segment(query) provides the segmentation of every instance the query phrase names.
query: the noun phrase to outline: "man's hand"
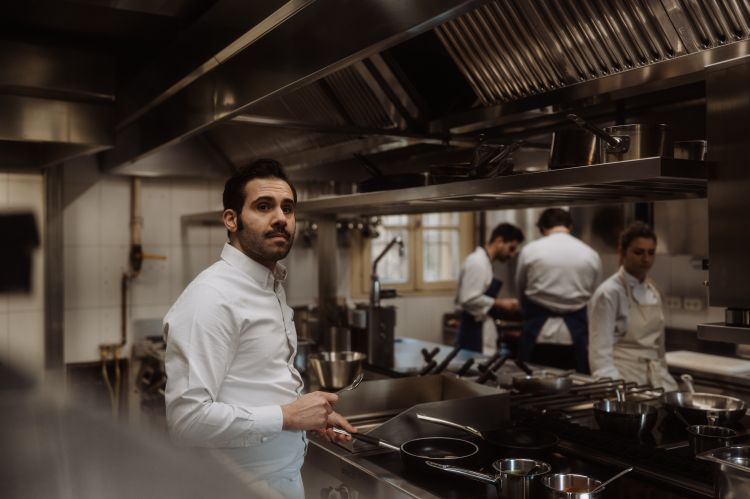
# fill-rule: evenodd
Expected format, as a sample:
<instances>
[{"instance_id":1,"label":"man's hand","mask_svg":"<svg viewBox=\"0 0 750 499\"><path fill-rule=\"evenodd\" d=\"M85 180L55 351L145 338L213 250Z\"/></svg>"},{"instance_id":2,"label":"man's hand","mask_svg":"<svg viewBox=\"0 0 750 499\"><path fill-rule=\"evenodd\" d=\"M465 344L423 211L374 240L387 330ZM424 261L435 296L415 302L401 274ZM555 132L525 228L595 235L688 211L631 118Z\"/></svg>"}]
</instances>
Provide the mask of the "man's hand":
<instances>
[{"instance_id":1,"label":"man's hand","mask_svg":"<svg viewBox=\"0 0 750 499\"><path fill-rule=\"evenodd\" d=\"M287 430L318 430L326 428L328 417L333 411L332 406L339 399L336 394L317 391L302 396L292 403L281 406L283 418L283 424L282 429Z\"/></svg>"},{"instance_id":2,"label":"man's hand","mask_svg":"<svg viewBox=\"0 0 750 499\"><path fill-rule=\"evenodd\" d=\"M510 312L515 312L520 310L520 305L517 299L507 298L496 298L495 301L495 306L503 310Z\"/></svg>"},{"instance_id":3,"label":"man's hand","mask_svg":"<svg viewBox=\"0 0 750 499\"><path fill-rule=\"evenodd\" d=\"M319 435L329 441L348 442L352 440L351 436L339 434L333 431L331 427L338 426L351 433L357 432L357 429L353 426L341 415L335 412L328 415L327 428L323 430L315 430Z\"/></svg>"}]
</instances>

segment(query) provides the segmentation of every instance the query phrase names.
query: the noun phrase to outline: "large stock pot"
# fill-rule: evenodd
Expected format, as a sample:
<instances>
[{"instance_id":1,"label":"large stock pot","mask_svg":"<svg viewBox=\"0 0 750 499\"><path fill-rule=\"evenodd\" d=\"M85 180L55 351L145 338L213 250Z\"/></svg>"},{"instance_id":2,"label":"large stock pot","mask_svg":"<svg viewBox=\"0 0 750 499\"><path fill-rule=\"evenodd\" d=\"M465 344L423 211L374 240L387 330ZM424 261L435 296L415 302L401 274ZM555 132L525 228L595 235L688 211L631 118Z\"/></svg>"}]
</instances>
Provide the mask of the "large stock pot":
<instances>
[{"instance_id":1,"label":"large stock pot","mask_svg":"<svg viewBox=\"0 0 750 499\"><path fill-rule=\"evenodd\" d=\"M639 159L649 157L673 157L674 151L671 129L667 124L626 124L600 128L574 114L569 114L568 118L582 128L589 131L598 138L600 160L604 163Z\"/></svg>"}]
</instances>

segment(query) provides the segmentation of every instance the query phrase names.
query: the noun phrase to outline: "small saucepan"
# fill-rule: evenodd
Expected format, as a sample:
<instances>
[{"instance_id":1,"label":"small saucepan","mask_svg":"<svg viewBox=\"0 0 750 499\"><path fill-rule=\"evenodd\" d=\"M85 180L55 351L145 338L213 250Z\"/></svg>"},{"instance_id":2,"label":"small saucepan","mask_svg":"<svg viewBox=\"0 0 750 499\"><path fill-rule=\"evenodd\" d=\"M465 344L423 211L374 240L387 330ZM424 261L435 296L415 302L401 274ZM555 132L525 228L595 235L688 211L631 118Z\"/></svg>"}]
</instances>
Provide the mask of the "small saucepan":
<instances>
[{"instance_id":1,"label":"small saucepan","mask_svg":"<svg viewBox=\"0 0 750 499\"><path fill-rule=\"evenodd\" d=\"M572 370L557 374L543 370L534 372L520 359L516 359L515 363L527 374L523 375L512 376L512 384L514 388L523 393L546 394L550 394L561 393L569 391L572 386L572 380L569 376L575 372Z\"/></svg>"},{"instance_id":2,"label":"small saucepan","mask_svg":"<svg viewBox=\"0 0 750 499\"><path fill-rule=\"evenodd\" d=\"M334 428L333 431L345 435L350 435L352 438L393 450L399 451L405 468L412 471L421 472L427 471L434 472L435 468L427 464L428 461L446 465L462 467L476 467L479 449L476 444L463 439L444 437L428 437L409 440L399 446L386 442L379 438L359 433L349 433L339 428Z\"/></svg>"},{"instance_id":3,"label":"small saucepan","mask_svg":"<svg viewBox=\"0 0 750 499\"><path fill-rule=\"evenodd\" d=\"M492 465L495 475L487 474L463 468L428 461L427 464L431 467L488 484L495 485L498 497L502 499L527 499L538 496L540 490L538 482L535 478L550 473L551 467L548 463L531 459L508 458L495 461Z\"/></svg>"},{"instance_id":4,"label":"small saucepan","mask_svg":"<svg viewBox=\"0 0 750 499\"><path fill-rule=\"evenodd\" d=\"M416 414L417 419L462 430L479 437L500 449L511 452L517 457L535 457L540 453L554 448L560 440L554 433L537 430L531 428L513 427L492 431L480 431L472 427L454 422L421 414Z\"/></svg>"},{"instance_id":5,"label":"small saucepan","mask_svg":"<svg viewBox=\"0 0 750 499\"><path fill-rule=\"evenodd\" d=\"M725 426L739 421L745 414L747 410L747 404L739 398L709 393L703 393L695 392L690 375L685 374L680 377L688 387L688 391L672 392L665 393L665 403L668 408L679 415L690 424L701 425L714 425Z\"/></svg>"}]
</instances>

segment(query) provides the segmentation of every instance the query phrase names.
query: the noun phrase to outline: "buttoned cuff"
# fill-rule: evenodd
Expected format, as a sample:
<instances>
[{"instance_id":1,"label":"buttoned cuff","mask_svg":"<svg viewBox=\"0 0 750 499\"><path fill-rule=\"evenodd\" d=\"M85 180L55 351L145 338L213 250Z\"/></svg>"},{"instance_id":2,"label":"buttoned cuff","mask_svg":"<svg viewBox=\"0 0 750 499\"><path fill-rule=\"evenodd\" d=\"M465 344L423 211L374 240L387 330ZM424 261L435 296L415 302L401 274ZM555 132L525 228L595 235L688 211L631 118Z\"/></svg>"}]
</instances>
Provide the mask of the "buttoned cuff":
<instances>
[{"instance_id":1,"label":"buttoned cuff","mask_svg":"<svg viewBox=\"0 0 750 499\"><path fill-rule=\"evenodd\" d=\"M255 407L251 409L252 418L254 422L253 425L253 432L262 436L261 441L266 441L263 439L277 434L282 431L283 421L283 416L280 404L279 405L265 406Z\"/></svg>"}]
</instances>

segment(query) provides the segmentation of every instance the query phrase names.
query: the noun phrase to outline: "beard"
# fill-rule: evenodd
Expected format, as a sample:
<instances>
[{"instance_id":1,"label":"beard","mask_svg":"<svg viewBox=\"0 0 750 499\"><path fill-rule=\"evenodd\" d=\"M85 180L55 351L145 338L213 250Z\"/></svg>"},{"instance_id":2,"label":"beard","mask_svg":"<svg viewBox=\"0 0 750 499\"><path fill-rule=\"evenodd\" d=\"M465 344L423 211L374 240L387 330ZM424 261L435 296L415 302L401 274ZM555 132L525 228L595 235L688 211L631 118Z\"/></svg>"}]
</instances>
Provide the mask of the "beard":
<instances>
[{"instance_id":1,"label":"beard","mask_svg":"<svg viewBox=\"0 0 750 499\"><path fill-rule=\"evenodd\" d=\"M287 231L287 229L282 227L267 231L259 234L246 229L245 227L240 227L237 233L238 241L241 248L244 253L251 258L261 263L270 262L276 262L285 258L291 249L294 239L294 234ZM283 239L278 238L280 235Z\"/></svg>"}]
</instances>

